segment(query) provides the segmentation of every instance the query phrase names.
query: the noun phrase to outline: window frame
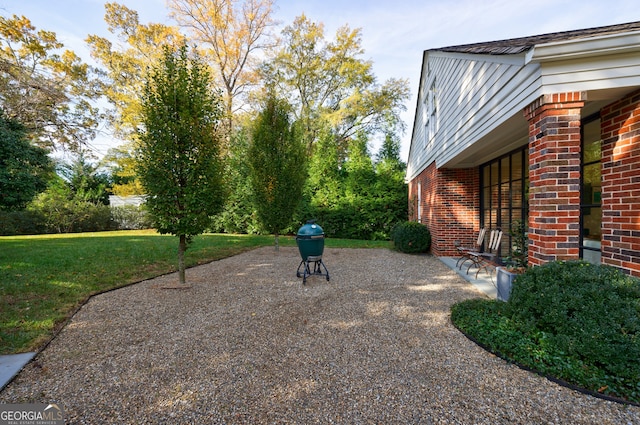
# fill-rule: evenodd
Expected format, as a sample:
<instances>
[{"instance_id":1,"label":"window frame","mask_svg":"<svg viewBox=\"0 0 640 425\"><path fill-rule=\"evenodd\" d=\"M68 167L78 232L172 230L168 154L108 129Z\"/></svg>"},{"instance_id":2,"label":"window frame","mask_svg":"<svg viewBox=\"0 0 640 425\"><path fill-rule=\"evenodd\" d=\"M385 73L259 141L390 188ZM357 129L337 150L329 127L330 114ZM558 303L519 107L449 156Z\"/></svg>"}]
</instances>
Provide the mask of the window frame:
<instances>
[{"instance_id":1,"label":"window frame","mask_svg":"<svg viewBox=\"0 0 640 425\"><path fill-rule=\"evenodd\" d=\"M522 220L528 222L529 209L528 194L529 183L528 144L520 148L516 149L480 165L479 169L480 177L480 220L481 226L488 230L499 228L503 231L503 242L498 253L498 258L510 255L512 250L512 242L510 232L513 221ZM519 177L514 179L514 163L517 158L520 162L521 173ZM518 192L521 197L521 205L514 205L514 196ZM504 176L504 170L501 164L507 164L507 170L508 176ZM504 216L508 217L508 224L503 221ZM508 196L508 200L504 200L505 196Z\"/></svg>"},{"instance_id":2,"label":"window frame","mask_svg":"<svg viewBox=\"0 0 640 425\"><path fill-rule=\"evenodd\" d=\"M598 203L594 203L592 199L588 203L585 197L585 182L584 184L585 167L600 163L600 177L602 180L602 146L601 144L600 157L597 161L591 161L585 164L585 148L586 144L585 135L585 126L601 119L600 111L581 119L580 134L581 139L580 162L580 203L579 226L580 231L579 240L579 258L584 259L585 250L594 254L599 260L597 264L601 264L601 257L602 251L601 247L602 235L600 238L600 248L585 245L585 212L589 211L593 208L600 208L601 213L600 220L601 231L602 229L602 202ZM602 138L600 133L600 142L602 145ZM599 124L601 129L602 123Z\"/></svg>"},{"instance_id":3,"label":"window frame","mask_svg":"<svg viewBox=\"0 0 640 425\"><path fill-rule=\"evenodd\" d=\"M438 109L436 92L436 81L434 77L428 89L423 97L423 113L424 129L423 127L424 135L424 145L425 149L429 149L438 129Z\"/></svg>"}]
</instances>

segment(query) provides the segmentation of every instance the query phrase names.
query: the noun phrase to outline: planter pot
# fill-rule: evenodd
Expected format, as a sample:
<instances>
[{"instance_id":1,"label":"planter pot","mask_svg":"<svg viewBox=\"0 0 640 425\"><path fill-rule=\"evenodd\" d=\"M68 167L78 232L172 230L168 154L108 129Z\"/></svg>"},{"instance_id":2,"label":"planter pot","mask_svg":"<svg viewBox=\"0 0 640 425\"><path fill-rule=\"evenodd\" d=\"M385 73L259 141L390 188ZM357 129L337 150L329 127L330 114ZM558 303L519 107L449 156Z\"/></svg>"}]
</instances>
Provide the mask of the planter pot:
<instances>
[{"instance_id":1,"label":"planter pot","mask_svg":"<svg viewBox=\"0 0 640 425\"><path fill-rule=\"evenodd\" d=\"M510 295L512 286L514 280L520 273L514 273L509 271L503 267L497 267L497 275L496 279L497 281L496 285L497 289L497 299L503 301L507 301Z\"/></svg>"}]
</instances>

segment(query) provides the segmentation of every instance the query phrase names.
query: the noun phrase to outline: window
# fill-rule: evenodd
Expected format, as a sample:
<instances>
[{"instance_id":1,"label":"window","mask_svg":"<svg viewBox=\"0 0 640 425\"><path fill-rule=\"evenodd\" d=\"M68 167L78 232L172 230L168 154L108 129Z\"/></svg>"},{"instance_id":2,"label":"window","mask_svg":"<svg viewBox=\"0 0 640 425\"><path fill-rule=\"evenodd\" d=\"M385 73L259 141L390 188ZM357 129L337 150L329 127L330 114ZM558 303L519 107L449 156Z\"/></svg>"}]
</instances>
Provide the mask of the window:
<instances>
[{"instance_id":1,"label":"window","mask_svg":"<svg viewBox=\"0 0 640 425\"><path fill-rule=\"evenodd\" d=\"M437 110L436 83L434 79L429 90L424 98L423 112L424 130L424 142L425 148L430 147L430 143L433 139L437 130Z\"/></svg>"},{"instance_id":2,"label":"window","mask_svg":"<svg viewBox=\"0 0 640 425\"><path fill-rule=\"evenodd\" d=\"M429 91L429 140L431 141L435 136L437 129L437 106L436 91L435 80L434 80Z\"/></svg>"},{"instance_id":3,"label":"window","mask_svg":"<svg viewBox=\"0 0 640 425\"><path fill-rule=\"evenodd\" d=\"M581 175L581 190L580 223L581 234L580 239L580 257L586 261L596 264L601 264L601 221L602 217L601 196L602 185L601 180L601 136L600 117L596 115L585 119L582 124Z\"/></svg>"},{"instance_id":4,"label":"window","mask_svg":"<svg viewBox=\"0 0 640 425\"><path fill-rule=\"evenodd\" d=\"M428 98L428 93L423 100L423 108L422 110L424 127L423 130L423 144L425 149L427 149L429 145L429 114L428 109L429 105Z\"/></svg>"},{"instance_id":5,"label":"window","mask_svg":"<svg viewBox=\"0 0 640 425\"><path fill-rule=\"evenodd\" d=\"M518 150L493 160L480 167L481 185L481 225L488 230L499 228L504 231L499 257L510 255L512 243L509 232L513 224L517 221L524 221L528 216L528 188L529 184L528 171L528 150L526 146Z\"/></svg>"}]
</instances>

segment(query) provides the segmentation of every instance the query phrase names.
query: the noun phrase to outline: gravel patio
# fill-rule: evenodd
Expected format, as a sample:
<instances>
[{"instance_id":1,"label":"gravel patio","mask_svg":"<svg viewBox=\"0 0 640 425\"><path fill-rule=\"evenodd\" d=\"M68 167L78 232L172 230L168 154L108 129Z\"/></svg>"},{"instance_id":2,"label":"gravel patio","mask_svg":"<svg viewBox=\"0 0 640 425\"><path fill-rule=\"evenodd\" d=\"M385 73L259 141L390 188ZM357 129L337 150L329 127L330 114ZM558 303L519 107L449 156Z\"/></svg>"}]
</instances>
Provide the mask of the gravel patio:
<instances>
[{"instance_id":1,"label":"gravel patio","mask_svg":"<svg viewBox=\"0 0 640 425\"><path fill-rule=\"evenodd\" d=\"M331 274L331 281L312 276L303 287L295 272L300 259L297 248L282 248L277 253L271 246L187 270L191 289L162 289L177 280L175 273L93 297L60 333L0 394L0 403L56 402L63 406L69 424L331 424L640 424L640 409L595 398L561 386L503 361L474 344L452 326L448 313L452 303L484 295L433 256L409 255L382 249L325 249L324 260Z\"/></svg>"}]
</instances>

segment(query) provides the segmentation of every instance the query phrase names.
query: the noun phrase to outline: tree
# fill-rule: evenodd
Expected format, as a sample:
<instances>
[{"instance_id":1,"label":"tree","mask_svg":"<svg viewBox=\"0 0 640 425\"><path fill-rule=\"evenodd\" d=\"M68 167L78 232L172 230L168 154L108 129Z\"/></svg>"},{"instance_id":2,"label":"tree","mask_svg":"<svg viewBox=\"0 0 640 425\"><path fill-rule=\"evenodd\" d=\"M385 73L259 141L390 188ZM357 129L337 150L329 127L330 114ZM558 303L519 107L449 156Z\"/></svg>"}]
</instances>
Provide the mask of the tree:
<instances>
[{"instance_id":1,"label":"tree","mask_svg":"<svg viewBox=\"0 0 640 425\"><path fill-rule=\"evenodd\" d=\"M306 178L306 155L304 146L289 117L290 111L289 104L270 95L266 100L264 108L259 114L254 123L251 144L249 148L250 176L256 210L259 220L266 229L275 236L275 247L279 248L278 234L290 224L294 213L300 202Z\"/></svg>"},{"instance_id":2,"label":"tree","mask_svg":"<svg viewBox=\"0 0 640 425\"><path fill-rule=\"evenodd\" d=\"M368 239L388 239L392 226L406 218L406 208L407 186L404 182L404 165L392 158L380 159L374 166L368 148L369 141L365 133L361 132L357 137L350 139L343 159L339 159L335 144L330 135L322 131L315 149L323 155L314 155L311 159L308 183L305 192L306 216L317 218L321 223L326 234L336 237Z\"/></svg>"},{"instance_id":3,"label":"tree","mask_svg":"<svg viewBox=\"0 0 640 425\"><path fill-rule=\"evenodd\" d=\"M87 41L92 57L102 65L101 81L103 94L112 106L107 115L115 136L127 141L117 148L109 151L103 161L112 169L114 183L113 193L122 196L141 195L143 191L139 180L136 175L135 155L137 131L141 122L141 94L150 69L162 56L162 46L178 46L184 42L184 36L180 34L177 27L156 23L141 24L137 12L115 2L105 3L105 20L111 33L115 35L117 40L115 44L109 39L89 34Z\"/></svg>"},{"instance_id":4,"label":"tree","mask_svg":"<svg viewBox=\"0 0 640 425\"><path fill-rule=\"evenodd\" d=\"M349 200L366 199L373 195L371 189L374 185L376 177L368 146L368 139L365 133L361 133L356 137L349 140L348 160L345 163L346 178L344 183L346 196Z\"/></svg>"},{"instance_id":5,"label":"tree","mask_svg":"<svg viewBox=\"0 0 640 425\"><path fill-rule=\"evenodd\" d=\"M62 50L64 45L57 40L55 33L36 29L27 18L13 15L12 19L0 16L0 102L6 118L18 120L22 124L33 141L45 147L63 146L72 149L76 149L95 137L97 127L101 117L93 102L100 96L99 87L93 69L81 61L75 53L69 50Z\"/></svg>"},{"instance_id":6,"label":"tree","mask_svg":"<svg viewBox=\"0 0 640 425\"><path fill-rule=\"evenodd\" d=\"M137 12L115 2L105 4L105 20L111 33L115 35L119 43L115 44L106 38L90 34L86 40L91 51L91 56L102 65L102 93L114 107L109 113L109 119L116 136L129 141L134 138L141 119L140 98L149 70L162 56L162 46L178 46L184 43L184 38L175 27L157 23L141 24Z\"/></svg>"},{"instance_id":7,"label":"tree","mask_svg":"<svg viewBox=\"0 0 640 425\"><path fill-rule=\"evenodd\" d=\"M22 210L39 193L45 190L49 179L53 173L53 164L45 150L29 143L26 129L21 124L14 120L5 118L0 109L0 210L10 211L15 210Z\"/></svg>"},{"instance_id":8,"label":"tree","mask_svg":"<svg viewBox=\"0 0 640 425\"><path fill-rule=\"evenodd\" d=\"M314 206L325 208L333 208L338 205L339 201L344 195L344 161L339 152L334 136L329 129L325 127L320 132L316 146L317 155L313 155L310 159L309 174L306 191L306 196Z\"/></svg>"},{"instance_id":9,"label":"tree","mask_svg":"<svg viewBox=\"0 0 640 425\"><path fill-rule=\"evenodd\" d=\"M260 226L255 213L251 192L250 167L248 159L249 155L249 127L248 125L233 133L226 161L225 181L229 190L223 211L214 218L212 231L231 233L259 233Z\"/></svg>"},{"instance_id":10,"label":"tree","mask_svg":"<svg viewBox=\"0 0 640 425\"><path fill-rule=\"evenodd\" d=\"M87 201L82 194L76 193L68 182L56 174L49 182L47 190L37 195L27 208L44 218L44 225L47 232L61 233L99 231L109 230L111 226L111 216L109 207L103 204Z\"/></svg>"},{"instance_id":11,"label":"tree","mask_svg":"<svg viewBox=\"0 0 640 425\"><path fill-rule=\"evenodd\" d=\"M114 195L123 196L144 195L144 190L136 173L135 152L125 146L119 146L121 147L111 148L103 158L101 162L109 171L113 185L112 186L112 191Z\"/></svg>"},{"instance_id":12,"label":"tree","mask_svg":"<svg viewBox=\"0 0 640 425\"><path fill-rule=\"evenodd\" d=\"M255 54L269 44L270 36L268 29L275 24L271 16L275 0L169 0L168 5L180 26L188 30L203 50L205 54L214 64L225 90L226 113L228 122L228 131L232 131L232 117L238 105L233 103L238 97L246 93L247 88L257 83Z\"/></svg>"},{"instance_id":13,"label":"tree","mask_svg":"<svg viewBox=\"0 0 640 425\"><path fill-rule=\"evenodd\" d=\"M201 59L196 55L190 59L187 47L184 45L174 51L165 46L161 62L154 67L144 88L142 99L142 128L139 135L140 143L137 152L138 173L148 196L146 204L159 233L176 235L179 239L178 256L180 285L185 283L184 253L192 236L202 233L209 226L212 216L220 210L224 201L223 178L223 166L220 156L221 135L219 129L224 112L220 92L213 89L210 75Z\"/></svg>"},{"instance_id":14,"label":"tree","mask_svg":"<svg viewBox=\"0 0 640 425\"><path fill-rule=\"evenodd\" d=\"M382 131L401 122L400 113L405 109L404 102L409 98L408 80L390 79L380 86L372 71L372 62L361 59L363 51L360 29L352 30L346 25L338 29L334 41L325 40L323 25L312 22L304 15L296 18L293 24L285 28L282 33L282 43L272 52L270 60L264 63L261 70L268 87L274 88L279 95L286 97L293 106L296 118L304 124L306 142L310 153L320 130L328 122L336 137L336 142L346 144L347 140L361 131L370 134Z\"/></svg>"},{"instance_id":15,"label":"tree","mask_svg":"<svg viewBox=\"0 0 640 425\"><path fill-rule=\"evenodd\" d=\"M91 163L84 153L80 151L70 163L63 163L58 167L58 171L68 184L72 193L74 198L80 201L87 202L97 205L109 205L109 195L111 191L111 182L109 177L106 173L100 172L98 166Z\"/></svg>"},{"instance_id":16,"label":"tree","mask_svg":"<svg viewBox=\"0 0 640 425\"><path fill-rule=\"evenodd\" d=\"M400 141L395 135L391 133L387 133L385 136L379 151L377 155L377 163L390 163L396 166L404 169L405 167L400 157L400 153L401 147Z\"/></svg>"}]
</instances>

